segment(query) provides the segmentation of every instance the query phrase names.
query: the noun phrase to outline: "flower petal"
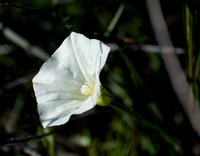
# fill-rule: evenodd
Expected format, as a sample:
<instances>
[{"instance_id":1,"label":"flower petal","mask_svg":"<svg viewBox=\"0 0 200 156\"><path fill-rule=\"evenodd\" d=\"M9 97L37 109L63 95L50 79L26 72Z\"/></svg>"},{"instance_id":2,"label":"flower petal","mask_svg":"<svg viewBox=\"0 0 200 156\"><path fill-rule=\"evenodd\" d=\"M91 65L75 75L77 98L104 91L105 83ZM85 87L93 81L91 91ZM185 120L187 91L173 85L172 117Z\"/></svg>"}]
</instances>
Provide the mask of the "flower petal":
<instances>
[{"instance_id":1,"label":"flower petal","mask_svg":"<svg viewBox=\"0 0 200 156\"><path fill-rule=\"evenodd\" d=\"M82 84L82 83L77 80L75 80L72 73L66 71L54 58L50 58L41 68L39 73L34 77L33 81L33 85L37 99L38 107L43 127L63 124L67 122L67 119L71 116L70 112L72 112L81 106L87 98L87 96L85 96L81 93L80 88ZM62 120L62 118L65 118L66 120Z\"/></svg>"},{"instance_id":2,"label":"flower petal","mask_svg":"<svg viewBox=\"0 0 200 156\"><path fill-rule=\"evenodd\" d=\"M101 69L102 69L105 64L110 48L100 41L95 39L89 39L83 35L78 33L72 32L70 36L71 40L74 50L75 55L82 71L85 75L92 75L95 77L97 73L99 74Z\"/></svg>"},{"instance_id":3,"label":"flower petal","mask_svg":"<svg viewBox=\"0 0 200 156\"><path fill-rule=\"evenodd\" d=\"M67 122L75 110L76 111L83 103L83 101L71 100L54 100L53 102L49 103L49 102L38 105L39 113L40 111L40 116L42 123L43 127L45 128L47 127L61 125ZM55 105L52 103L56 103L57 104L56 108ZM66 105L67 102L67 107Z\"/></svg>"}]
</instances>

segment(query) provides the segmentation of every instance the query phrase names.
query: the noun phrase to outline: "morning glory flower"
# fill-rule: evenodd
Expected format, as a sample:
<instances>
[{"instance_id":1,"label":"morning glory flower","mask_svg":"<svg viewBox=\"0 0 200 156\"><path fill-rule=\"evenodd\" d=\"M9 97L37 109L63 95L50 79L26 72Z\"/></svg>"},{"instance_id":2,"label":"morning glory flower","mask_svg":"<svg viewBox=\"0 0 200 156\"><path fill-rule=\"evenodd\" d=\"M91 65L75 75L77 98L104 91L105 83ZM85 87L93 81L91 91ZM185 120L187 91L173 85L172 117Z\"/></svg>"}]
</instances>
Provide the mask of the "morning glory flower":
<instances>
[{"instance_id":1,"label":"morning glory flower","mask_svg":"<svg viewBox=\"0 0 200 156\"><path fill-rule=\"evenodd\" d=\"M40 70L37 75L33 79L33 86L35 93L36 99L38 104L38 108L41 121L44 128L54 126L65 124L73 114L81 114L93 108L97 104L104 105L101 94L101 85L99 77L101 71L105 64L110 48L100 41L95 39L89 39L83 35L73 32L66 38L58 49L54 53L42 66Z\"/></svg>"}]
</instances>

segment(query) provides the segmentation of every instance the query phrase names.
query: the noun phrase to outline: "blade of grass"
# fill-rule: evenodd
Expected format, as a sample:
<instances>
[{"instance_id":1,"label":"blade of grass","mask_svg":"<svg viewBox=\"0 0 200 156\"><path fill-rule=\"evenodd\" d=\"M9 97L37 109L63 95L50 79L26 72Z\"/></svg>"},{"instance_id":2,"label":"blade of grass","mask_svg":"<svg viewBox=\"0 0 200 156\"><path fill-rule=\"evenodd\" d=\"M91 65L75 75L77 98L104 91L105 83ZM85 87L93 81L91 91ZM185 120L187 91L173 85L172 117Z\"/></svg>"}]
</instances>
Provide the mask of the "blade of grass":
<instances>
[{"instance_id":1,"label":"blade of grass","mask_svg":"<svg viewBox=\"0 0 200 156\"><path fill-rule=\"evenodd\" d=\"M33 46L24 38L12 30L13 29L7 28L3 28L3 33L5 37L9 39L9 40L13 42L18 46L25 50L27 53L32 55L38 58L43 61L45 61L50 57L49 54L48 54L43 50L42 49L35 46Z\"/></svg>"},{"instance_id":2,"label":"blade of grass","mask_svg":"<svg viewBox=\"0 0 200 156\"><path fill-rule=\"evenodd\" d=\"M122 5L121 3L115 15L109 25L106 32L104 34L105 37L108 37L113 30L117 23L119 19L123 12L125 6L122 2Z\"/></svg>"},{"instance_id":3,"label":"blade of grass","mask_svg":"<svg viewBox=\"0 0 200 156\"><path fill-rule=\"evenodd\" d=\"M200 53L200 45L199 47L200 41L200 24L199 20L200 14L199 8L200 10L200 2L197 0L189 1L185 0L183 4L184 4L185 25L186 36L187 40L187 46L188 66L188 77L190 81L190 85L193 91L195 99L196 99L197 103L199 103L200 96L199 93L199 81L198 83L199 77Z\"/></svg>"}]
</instances>

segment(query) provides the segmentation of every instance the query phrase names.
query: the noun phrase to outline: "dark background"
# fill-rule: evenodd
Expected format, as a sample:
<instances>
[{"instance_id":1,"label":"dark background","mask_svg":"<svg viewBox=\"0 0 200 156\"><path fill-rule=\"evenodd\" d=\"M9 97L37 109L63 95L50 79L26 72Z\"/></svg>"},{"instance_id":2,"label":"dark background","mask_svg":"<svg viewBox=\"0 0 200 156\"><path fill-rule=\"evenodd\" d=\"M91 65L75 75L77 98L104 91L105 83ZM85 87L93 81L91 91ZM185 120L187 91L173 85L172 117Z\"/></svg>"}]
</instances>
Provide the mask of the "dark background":
<instances>
[{"instance_id":1,"label":"dark background","mask_svg":"<svg viewBox=\"0 0 200 156\"><path fill-rule=\"evenodd\" d=\"M200 155L200 141L198 136L191 126L186 115L173 90L160 54L140 50L140 48L133 49L129 46L134 45L139 47L143 45L157 45L151 25L145 0L138 1L130 0L123 1L117 0L51 0L0 0L0 111L0 140L2 145L0 145L0 155L53 155L52 152L58 155L77 156L135 156L140 155L185 156ZM72 31L81 33L90 38L95 38L100 40L107 44L112 43L119 46L117 50L110 53L106 64L101 74L101 82L115 97L112 103L114 106L116 101L131 109L143 118L158 126L166 133L163 135L150 127L139 124L128 113L116 108L112 106L104 107L97 106L92 110L82 115L77 116L73 116L69 122L63 126L57 127L54 133L48 138L54 137L54 142L50 139L43 137L43 139L32 139L26 142L5 144L5 141L13 138L24 138L44 133L39 120L37 109L37 105L34 94L31 80L45 60L35 56L31 52L30 47L34 46L44 50L50 56L59 46L62 42ZM175 47L180 47L185 50L185 54L177 55L187 75L187 48L185 28L185 18L183 9L183 1L179 0L161 0L161 4L164 16L168 26L172 41ZM5 35L5 31L8 27L31 44L27 51ZM118 8L122 2L125 6L123 12L112 32L107 36L104 35L108 27Z\"/></svg>"}]
</instances>

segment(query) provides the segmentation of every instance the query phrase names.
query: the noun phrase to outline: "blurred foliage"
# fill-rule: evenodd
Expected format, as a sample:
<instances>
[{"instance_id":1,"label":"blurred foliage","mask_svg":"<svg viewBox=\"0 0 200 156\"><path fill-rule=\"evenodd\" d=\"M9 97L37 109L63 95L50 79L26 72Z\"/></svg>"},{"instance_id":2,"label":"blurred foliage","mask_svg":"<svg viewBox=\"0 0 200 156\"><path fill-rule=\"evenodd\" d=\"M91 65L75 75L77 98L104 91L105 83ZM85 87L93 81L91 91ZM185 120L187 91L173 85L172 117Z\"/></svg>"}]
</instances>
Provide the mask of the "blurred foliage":
<instances>
[{"instance_id":1,"label":"blurred foliage","mask_svg":"<svg viewBox=\"0 0 200 156\"><path fill-rule=\"evenodd\" d=\"M119 49L110 53L107 62L101 74L101 82L114 96L113 104L118 103L122 104L144 119L159 127L162 131L166 132L166 136L147 125L138 124L131 115L115 107L101 107L97 106L89 112L78 116L73 116L67 124L55 128L56 132L52 135L39 139L34 139L27 142L12 144L0 145L0 155L32 155L36 156L43 155L56 155L60 156L64 155L77 156L129 156L148 155L152 156L157 155L167 156L182 155L200 155L200 139L192 128L185 114L174 93L160 55L155 53L149 53L138 50L132 50L128 45L156 44L147 12L145 1L117 0L99 0L95 1L87 0L36 0L32 1L24 0L0 0L0 69L1 73L0 82L0 141L6 140L12 138L24 138L31 135L41 134L51 130L44 130L41 126L37 112L37 106L33 92L31 80L33 76L44 62L19 46L7 37L4 32L8 27L29 42L30 46L35 46L44 50L50 55L56 50L65 38L69 35L72 30L83 34L90 38L96 38L101 40L106 43L114 43L118 45ZM183 1L162 0L161 2L164 13L174 45L186 48L186 35L184 31L184 18L182 10ZM107 36L103 36L118 9L121 4L124 4L124 9L112 32ZM184 68L187 69L187 55L183 54L179 58Z\"/></svg>"},{"instance_id":2,"label":"blurred foliage","mask_svg":"<svg viewBox=\"0 0 200 156\"><path fill-rule=\"evenodd\" d=\"M200 12L199 7L200 9L200 1L191 1L185 0L184 3L184 9L185 21L184 19L185 24L185 28L187 43L187 48L188 52L187 54L188 62L187 60L188 68L188 79L190 80L190 84L194 92L195 97L199 104L199 98L200 94L199 90L200 74L200 30L199 26Z\"/></svg>"}]
</instances>

